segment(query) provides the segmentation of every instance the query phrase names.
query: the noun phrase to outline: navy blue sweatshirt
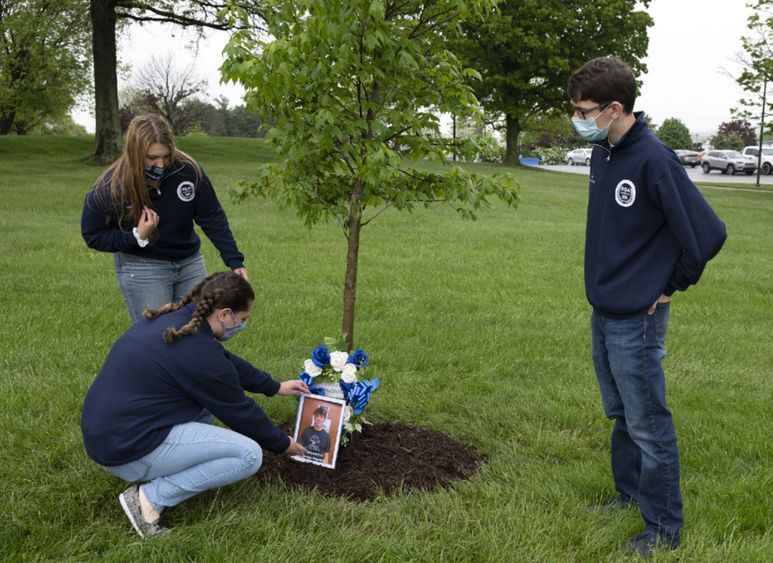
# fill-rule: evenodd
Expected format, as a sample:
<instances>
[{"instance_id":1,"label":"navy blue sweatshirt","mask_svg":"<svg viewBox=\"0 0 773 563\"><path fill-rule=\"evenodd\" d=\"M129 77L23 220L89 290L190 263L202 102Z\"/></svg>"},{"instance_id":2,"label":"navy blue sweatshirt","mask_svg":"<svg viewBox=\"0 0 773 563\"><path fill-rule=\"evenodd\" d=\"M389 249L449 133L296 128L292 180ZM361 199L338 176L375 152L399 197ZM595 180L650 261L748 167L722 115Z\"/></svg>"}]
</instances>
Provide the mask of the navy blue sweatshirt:
<instances>
[{"instance_id":1,"label":"navy blue sweatshirt","mask_svg":"<svg viewBox=\"0 0 773 563\"><path fill-rule=\"evenodd\" d=\"M82 236L89 247L99 251L112 252L123 252L143 257L173 261L185 259L196 253L200 247L200 240L193 227L195 221L218 250L224 263L232 270L243 266L244 256L239 252L225 214L217 198L215 191L203 170L199 169L198 182L195 170L191 165L183 163L173 163L163 177L159 185L160 196L154 188L149 190L151 207L159 214L159 225L151 243L142 249L131 231L136 225L128 208L129 223L118 225L117 213L109 191L109 177L89 191L85 199L81 222Z\"/></svg>"},{"instance_id":2,"label":"navy blue sweatshirt","mask_svg":"<svg viewBox=\"0 0 773 563\"><path fill-rule=\"evenodd\" d=\"M597 144L592 151L585 249L585 278L587 299L598 313L612 317L626 317L645 310L663 294L670 295L677 290L683 291L698 281L708 261L718 253L726 238L726 228L689 178L675 154L652 134L641 114L637 112L635 123L617 144L611 147L607 140Z\"/></svg>"},{"instance_id":3,"label":"navy blue sweatshirt","mask_svg":"<svg viewBox=\"0 0 773 563\"><path fill-rule=\"evenodd\" d=\"M85 447L90 457L103 466L115 466L137 460L155 449L169 433L173 426L195 420L205 408L230 428L256 441L262 447L275 453L283 453L289 446L290 438L274 425L254 400L245 394L245 390L272 396L279 390L279 383L241 358L227 351L214 337L208 323L204 321L197 333L181 337L176 343L168 344L163 341L163 332L169 326L181 327L190 320L195 305L190 304L177 311L160 316L150 321L143 319L131 327L114 345L84 400L81 423Z\"/></svg>"}]
</instances>

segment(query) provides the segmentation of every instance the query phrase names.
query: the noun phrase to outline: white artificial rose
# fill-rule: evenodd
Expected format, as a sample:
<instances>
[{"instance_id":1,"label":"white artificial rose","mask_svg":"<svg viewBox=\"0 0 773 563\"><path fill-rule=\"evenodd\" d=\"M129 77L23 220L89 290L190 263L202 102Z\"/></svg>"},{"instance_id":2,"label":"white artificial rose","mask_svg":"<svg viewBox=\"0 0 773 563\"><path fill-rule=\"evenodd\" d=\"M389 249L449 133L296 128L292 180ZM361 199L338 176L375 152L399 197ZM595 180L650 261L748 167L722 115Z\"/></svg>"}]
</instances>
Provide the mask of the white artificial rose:
<instances>
[{"instance_id":1,"label":"white artificial rose","mask_svg":"<svg viewBox=\"0 0 773 563\"><path fill-rule=\"evenodd\" d=\"M311 359L307 359L304 363L304 370L307 374L313 378L319 376L322 372L322 368L318 367Z\"/></svg>"},{"instance_id":2,"label":"white artificial rose","mask_svg":"<svg viewBox=\"0 0 773 563\"><path fill-rule=\"evenodd\" d=\"M356 373L357 369L355 365L350 363L346 363L343 368L341 378L344 382L350 384L356 382L357 378Z\"/></svg>"},{"instance_id":3,"label":"white artificial rose","mask_svg":"<svg viewBox=\"0 0 773 563\"><path fill-rule=\"evenodd\" d=\"M352 416L353 414L353 409L348 404L344 406L343 417L344 422L348 422Z\"/></svg>"},{"instance_id":4,"label":"white artificial rose","mask_svg":"<svg viewBox=\"0 0 773 563\"><path fill-rule=\"evenodd\" d=\"M330 354L330 363L335 372L341 372L345 365L348 359L348 354L345 352L339 351L335 351Z\"/></svg>"}]
</instances>

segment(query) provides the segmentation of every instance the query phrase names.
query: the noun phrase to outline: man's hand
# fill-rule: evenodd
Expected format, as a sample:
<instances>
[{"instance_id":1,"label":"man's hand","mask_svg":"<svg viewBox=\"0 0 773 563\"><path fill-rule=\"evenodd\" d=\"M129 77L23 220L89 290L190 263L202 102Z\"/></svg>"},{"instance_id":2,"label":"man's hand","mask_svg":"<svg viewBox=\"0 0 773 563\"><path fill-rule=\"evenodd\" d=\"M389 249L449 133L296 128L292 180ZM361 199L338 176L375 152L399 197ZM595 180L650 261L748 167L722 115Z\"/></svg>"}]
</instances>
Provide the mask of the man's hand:
<instances>
[{"instance_id":1,"label":"man's hand","mask_svg":"<svg viewBox=\"0 0 773 563\"><path fill-rule=\"evenodd\" d=\"M290 445L284 453L288 455L303 455L307 453L307 449L297 443L294 439L290 438Z\"/></svg>"},{"instance_id":2,"label":"man's hand","mask_svg":"<svg viewBox=\"0 0 773 563\"><path fill-rule=\"evenodd\" d=\"M667 303L671 302L672 298L669 296L664 295L666 294L662 294L649 308L647 312L648 315L653 315L658 305L658 304Z\"/></svg>"},{"instance_id":3,"label":"man's hand","mask_svg":"<svg viewBox=\"0 0 773 563\"><path fill-rule=\"evenodd\" d=\"M295 379L297 380L292 380L284 381L280 383L280 387L277 393L279 395L286 396L290 395L309 394L310 392L308 386L303 381Z\"/></svg>"},{"instance_id":4,"label":"man's hand","mask_svg":"<svg viewBox=\"0 0 773 563\"><path fill-rule=\"evenodd\" d=\"M157 227L159 222L159 216L154 210L148 207L144 207L137 227L137 231L140 237L145 240L148 240L150 236Z\"/></svg>"}]
</instances>

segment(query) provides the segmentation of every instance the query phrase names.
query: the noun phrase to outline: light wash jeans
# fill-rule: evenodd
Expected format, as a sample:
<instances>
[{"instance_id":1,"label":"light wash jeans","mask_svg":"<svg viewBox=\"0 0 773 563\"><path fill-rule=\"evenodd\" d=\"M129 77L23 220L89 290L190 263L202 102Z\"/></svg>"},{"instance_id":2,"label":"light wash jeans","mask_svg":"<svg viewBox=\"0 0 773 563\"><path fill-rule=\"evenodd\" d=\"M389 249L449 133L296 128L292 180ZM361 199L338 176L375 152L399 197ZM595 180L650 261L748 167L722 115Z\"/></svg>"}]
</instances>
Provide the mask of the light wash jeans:
<instances>
[{"instance_id":1,"label":"light wash jeans","mask_svg":"<svg viewBox=\"0 0 773 563\"><path fill-rule=\"evenodd\" d=\"M179 261L171 261L140 257L135 255L119 252L115 252L114 257L115 270L119 286L127 306L133 324L142 318L145 308L156 309L168 303L179 301L200 281L208 275L203 257L200 252Z\"/></svg>"},{"instance_id":2,"label":"light wash jeans","mask_svg":"<svg viewBox=\"0 0 773 563\"><path fill-rule=\"evenodd\" d=\"M204 491L227 485L254 475L262 465L262 450L255 441L231 430L215 426L204 421L213 419L207 412L199 421L176 425L162 443L150 453L135 461L119 466L102 466L111 474L129 482L141 482L146 497L155 510L162 512L165 508L174 506Z\"/></svg>"},{"instance_id":3,"label":"light wash jeans","mask_svg":"<svg viewBox=\"0 0 773 563\"><path fill-rule=\"evenodd\" d=\"M617 491L625 498L632 498L637 501L647 529L670 538L678 538L683 522L679 454L673 421L665 399L665 378L661 363L666 354L665 343L671 304L658 304L655 314L649 316L646 311L626 319L610 319L594 312L592 318L593 360L606 416L615 421L611 439L612 470Z\"/></svg>"}]
</instances>

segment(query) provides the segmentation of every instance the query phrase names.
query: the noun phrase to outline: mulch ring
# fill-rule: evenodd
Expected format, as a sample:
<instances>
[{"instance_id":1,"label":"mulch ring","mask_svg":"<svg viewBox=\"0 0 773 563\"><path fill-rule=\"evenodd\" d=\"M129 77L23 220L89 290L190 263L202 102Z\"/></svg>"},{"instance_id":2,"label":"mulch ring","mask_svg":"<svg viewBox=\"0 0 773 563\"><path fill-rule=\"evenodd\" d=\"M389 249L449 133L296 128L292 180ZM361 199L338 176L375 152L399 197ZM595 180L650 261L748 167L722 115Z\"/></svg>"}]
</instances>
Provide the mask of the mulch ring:
<instances>
[{"instance_id":1,"label":"mulch ring","mask_svg":"<svg viewBox=\"0 0 773 563\"><path fill-rule=\"evenodd\" d=\"M255 477L265 482L279 481L289 488L299 488L317 491L328 496L341 497L356 501L369 501L381 492L387 496L400 491L415 490L430 491L447 486L454 481L469 479L486 459L484 455L437 431L399 423L379 423L365 426L361 433L356 433L347 447L340 447L335 469L295 461L288 456L265 455L262 468ZM292 421L281 426L286 431L292 434Z\"/></svg>"}]
</instances>

